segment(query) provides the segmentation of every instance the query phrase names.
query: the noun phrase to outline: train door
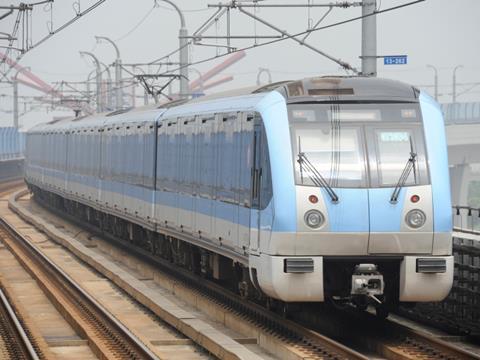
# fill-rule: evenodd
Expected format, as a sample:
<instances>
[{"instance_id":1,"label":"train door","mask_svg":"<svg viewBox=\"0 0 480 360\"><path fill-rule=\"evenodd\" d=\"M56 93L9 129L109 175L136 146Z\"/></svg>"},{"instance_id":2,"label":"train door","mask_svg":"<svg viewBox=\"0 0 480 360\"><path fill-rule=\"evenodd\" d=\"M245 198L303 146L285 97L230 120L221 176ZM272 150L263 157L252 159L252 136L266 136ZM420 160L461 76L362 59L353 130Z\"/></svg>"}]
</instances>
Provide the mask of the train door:
<instances>
[{"instance_id":1,"label":"train door","mask_svg":"<svg viewBox=\"0 0 480 360\"><path fill-rule=\"evenodd\" d=\"M166 121L166 131L165 162L165 174L166 180L163 194L164 212L165 223L169 227L173 227L180 228L178 222L178 213L179 181L178 183L180 166L179 165L179 142L178 123L179 119L175 118Z\"/></svg>"},{"instance_id":2,"label":"train door","mask_svg":"<svg viewBox=\"0 0 480 360\"><path fill-rule=\"evenodd\" d=\"M126 151L125 156L125 166L124 193L124 211L132 216L137 216L142 213L142 196L143 188L139 184L139 179L141 175L144 155L143 142L143 132L141 123L130 123L126 125L125 136Z\"/></svg>"},{"instance_id":3,"label":"train door","mask_svg":"<svg viewBox=\"0 0 480 360\"><path fill-rule=\"evenodd\" d=\"M165 196L164 197L167 179L167 171L166 154L167 144L166 123L163 119L159 119L157 124L156 155L155 180L155 220L157 224L165 225L165 215L166 211Z\"/></svg>"},{"instance_id":4,"label":"train door","mask_svg":"<svg viewBox=\"0 0 480 360\"><path fill-rule=\"evenodd\" d=\"M214 231L212 231L212 226L214 213L213 200L213 187L216 156L214 140L215 126L215 115L201 116L198 121L197 140L197 145L196 153L199 160L197 173L196 188L195 209L196 217L195 222L196 230L200 237L208 239L213 238Z\"/></svg>"},{"instance_id":5,"label":"train door","mask_svg":"<svg viewBox=\"0 0 480 360\"><path fill-rule=\"evenodd\" d=\"M105 155L103 164L104 164L103 168L104 174L103 179L103 183L104 205L108 208L113 208L114 204L113 190L113 186L115 170L115 163L113 157L115 144L115 140L114 129L112 125L105 125L103 134L105 151L104 152Z\"/></svg>"},{"instance_id":6,"label":"train door","mask_svg":"<svg viewBox=\"0 0 480 360\"><path fill-rule=\"evenodd\" d=\"M258 252L260 237L261 211L260 213L261 181L261 160L262 138L262 125L260 121L255 121L253 127L252 161L251 172L251 208L250 227L251 231L250 236L250 251L255 253Z\"/></svg>"},{"instance_id":7,"label":"train door","mask_svg":"<svg viewBox=\"0 0 480 360\"><path fill-rule=\"evenodd\" d=\"M103 156L102 152L103 148L102 143L102 135L103 129L100 127L96 127L94 130L95 151L96 164L95 173L94 175L96 179L96 196L95 201L97 205L101 204L102 194L102 172Z\"/></svg>"},{"instance_id":8,"label":"train door","mask_svg":"<svg viewBox=\"0 0 480 360\"><path fill-rule=\"evenodd\" d=\"M239 153L239 162L238 166L239 170L239 182L238 187L239 205L239 247L241 252L247 253L250 246L251 220L251 205L252 201L251 194L251 181L252 171L253 149L253 116L245 113L241 113L240 129L239 134L239 144L240 148Z\"/></svg>"},{"instance_id":9,"label":"train door","mask_svg":"<svg viewBox=\"0 0 480 360\"><path fill-rule=\"evenodd\" d=\"M70 145L69 142L69 135L68 137L69 132L65 129L62 133L62 137L64 142L65 153L64 155L62 167L64 172L63 174L64 176L63 191L68 194L68 173L69 173L68 169Z\"/></svg>"},{"instance_id":10,"label":"train door","mask_svg":"<svg viewBox=\"0 0 480 360\"><path fill-rule=\"evenodd\" d=\"M124 190L123 186L125 170L125 157L126 153L125 134L125 127L121 125L115 126L112 124L114 127L113 133L114 135L113 139L114 143L114 151L112 155L114 162L114 180L112 184L112 195L113 205L115 210L120 211L123 209L123 196Z\"/></svg>"},{"instance_id":11,"label":"train door","mask_svg":"<svg viewBox=\"0 0 480 360\"><path fill-rule=\"evenodd\" d=\"M232 249L237 246L238 226L238 206L235 191L236 185L235 172L236 156L234 142L235 126L237 118L237 113L217 114L217 129L216 134L217 158L215 194L215 232L222 245Z\"/></svg>"},{"instance_id":12,"label":"train door","mask_svg":"<svg viewBox=\"0 0 480 360\"><path fill-rule=\"evenodd\" d=\"M147 122L143 124L143 139L140 140L143 142L143 154L144 152L142 171L141 182L143 186L143 194L142 216L144 220L150 221L154 217L155 191L154 193L155 186L154 181L155 175L155 158L156 148L155 144L156 134L156 122Z\"/></svg>"},{"instance_id":13,"label":"train door","mask_svg":"<svg viewBox=\"0 0 480 360\"><path fill-rule=\"evenodd\" d=\"M194 222L194 209L193 186L195 165L193 160L194 156L195 143L196 121L196 117L191 117L187 118L179 118L179 142L180 144L178 157L179 171L179 185L180 189L178 197L178 217L179 225L183 232L192 233L195 225Z\"/></svg>"},{"instance_id":14,"label":"train door","mask_svg":"<svg viewBox=\"0 0 480 360\"><path fill-rule=\"evenodd\" d=\"M239 154L238 168L239 172L238 181L238 199L239 204L238 211L238 221L239 225L238 230L238 242L239 252L247 253L250 246L250 222L252 198L251 197L251 185L253 142L253 116L244 113L240 113L240 125L238 134Z\"/></svg>"}]
</instances>

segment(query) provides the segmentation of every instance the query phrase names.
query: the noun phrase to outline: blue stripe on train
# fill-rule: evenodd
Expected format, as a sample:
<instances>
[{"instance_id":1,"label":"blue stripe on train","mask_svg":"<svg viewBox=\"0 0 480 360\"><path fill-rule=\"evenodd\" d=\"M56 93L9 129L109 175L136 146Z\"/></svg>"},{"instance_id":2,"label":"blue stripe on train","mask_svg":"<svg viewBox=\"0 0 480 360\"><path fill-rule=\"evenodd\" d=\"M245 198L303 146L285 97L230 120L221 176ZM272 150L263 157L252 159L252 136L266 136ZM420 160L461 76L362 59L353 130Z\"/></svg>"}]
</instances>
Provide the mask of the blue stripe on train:
<instances>
[{"instance_id":1,"label":"blue stripe on train","mask_svg":"<svg viewBox=\"0 0 480 360\"><path fill-rule=\"evenodd\" d=\"M188 211L195 211L205 215L219 218L223 220L232 222L246 227L250 227L250 209L241 207L236 205L188 195L163 191L155 191L156 204L178 208ZM121 196L125 195L135 199L150 203L152 201L154 194L152 190L145 188L128 184L105 180L101 180L101 186L103 191L111 192ZM70 174L69 182L74 182L81 185L88 185L92 181L97 182L99 178L81 175L74 175ZM49 169L43 168L45 175L64 179L64 173ZM272 201L267 208L261 212L271 212ZM235 218L238 213L238 221L235 222Z\"/></svg>"}]
</instances>

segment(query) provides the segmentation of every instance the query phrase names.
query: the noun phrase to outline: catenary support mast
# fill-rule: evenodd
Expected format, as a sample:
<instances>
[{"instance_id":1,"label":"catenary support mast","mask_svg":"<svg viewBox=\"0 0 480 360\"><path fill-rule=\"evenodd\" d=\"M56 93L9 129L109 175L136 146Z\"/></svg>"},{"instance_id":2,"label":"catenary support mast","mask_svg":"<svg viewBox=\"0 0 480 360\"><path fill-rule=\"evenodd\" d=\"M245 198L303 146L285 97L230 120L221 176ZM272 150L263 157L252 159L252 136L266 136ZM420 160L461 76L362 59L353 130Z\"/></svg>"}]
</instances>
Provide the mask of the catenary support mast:
<instances>
[{"instance_id":1,"label":"catenary support mast","mask_svg":"<svg viewBox=\"0 0 480 360\"><path fill-rule=\"evenodd\" d=\"M376 22L376 15L368 16L375 13L377 5L376 0L363 0L362 5L362 17L363 15L362 24L362 74L365 76L377 76L377 45Z\"/></svg>"}]
</instances>

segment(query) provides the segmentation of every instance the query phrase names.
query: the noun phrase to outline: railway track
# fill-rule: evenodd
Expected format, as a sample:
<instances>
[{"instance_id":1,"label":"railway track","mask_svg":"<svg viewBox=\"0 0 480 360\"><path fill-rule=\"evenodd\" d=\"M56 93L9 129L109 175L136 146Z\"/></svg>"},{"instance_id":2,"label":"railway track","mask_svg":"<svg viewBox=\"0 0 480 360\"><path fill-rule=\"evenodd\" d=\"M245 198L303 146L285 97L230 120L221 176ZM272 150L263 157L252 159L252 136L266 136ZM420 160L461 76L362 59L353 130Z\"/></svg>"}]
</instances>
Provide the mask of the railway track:
<instances>
[{"instance_id":1,"label":"railway track","mask_svg":"<svg viewBox=\"0 0 480 360\"><path fill-rule=\"evenodd\" d=\"M296 321L306 326L323 332L334 338L339 339L362 349L368 349L387 359L398 360L429 359L480 359L480 354L471 352L451 343L420 330L409 327L390 319L379 319L372 313L361 311L348 307L341 309L328 308L324 306L308 305L302 313L294 315Z\"/></svg>"},{"instance_id":2,"label":"railway track","mask_svg":"<svg viewBox=\"0 0 480 360\"><path fill-rule=\"evenodd\" d=\"M94 352L101 358L108 359L157 359L158 357L140 341L99 303L79 286L74 280L44 255L25 237L16 232L16 230L2 219L0 219L0 237L5 246L11 251L22 265L27 268L48 294L50 299L55 301L56 305L64 309L64 313L88 339Z\"/></svg>"},{"instance_id":3,"label":"railway track","mask_svg":"<svg viewBox=\"0 0 480 360\"><path fill-rule=\"evenodd\" d=\"M389 344L388 347L395 355L399 355L405 359L475 359L480 359L480 355L462 349L452 344L437 338L425 334L394 322L388 321L386 325L395 335L393 344Z\"/></svg>"},{"instance_id":4,"label":"railway track","mask_svg":"<svg viewBox=\"0 0 480 360\"><path fill-rule=\"evenodd\" d=\"M21 321L17 316L14 309L3 290L0 288L0 359L25 360L39 360L42 358L41 353L31 340L28 329L25 329Z\"/></svg>"}]
</instances>

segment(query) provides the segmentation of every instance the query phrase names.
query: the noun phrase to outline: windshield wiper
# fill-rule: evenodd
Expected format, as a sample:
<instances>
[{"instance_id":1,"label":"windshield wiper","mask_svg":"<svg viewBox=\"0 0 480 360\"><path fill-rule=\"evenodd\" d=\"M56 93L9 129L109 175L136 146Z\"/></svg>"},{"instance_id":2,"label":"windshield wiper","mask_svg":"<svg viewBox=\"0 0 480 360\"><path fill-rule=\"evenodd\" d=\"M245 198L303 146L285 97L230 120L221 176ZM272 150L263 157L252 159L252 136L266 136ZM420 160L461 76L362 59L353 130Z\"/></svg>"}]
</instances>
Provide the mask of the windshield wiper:
<instances>
[{"instance_id":1,"label":"windshield wiper","mask_svg":"<svg viewBox=\"0 0 480 360\"><path fill-rule=\"evenodd\" d=\"M401 188L404 186L413 168L414 168L417 155L415 152L411 151L410 156L405 166L394 190L391 196L390 201L392 204L397 203Z\"/></svg>"},{"instance_id":2,"label":"windshield wiper","mask_svg":"<svg viewBox=\"0 0 480 360\"><path fill-rule=\"evenodd\" d=\"M302 151L298 155L298 159L297 161L302 169L303 173L303 166L307 171L308 176L311 180L316 186L324 188L330 197L333 203L337 203L339 200L339 198L335 192L326 180L310 161L308 159L306 155Z\"/></svg>"}]
</instances>

